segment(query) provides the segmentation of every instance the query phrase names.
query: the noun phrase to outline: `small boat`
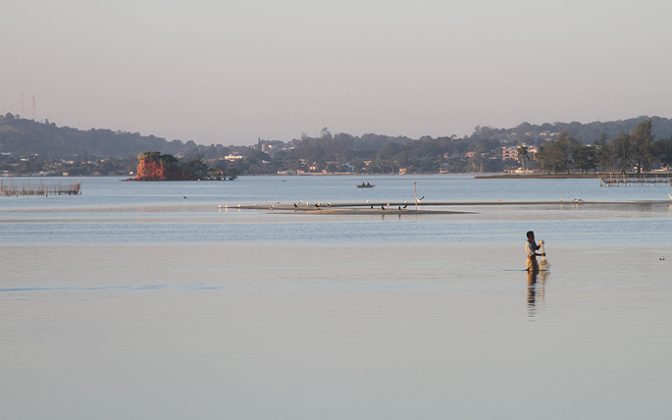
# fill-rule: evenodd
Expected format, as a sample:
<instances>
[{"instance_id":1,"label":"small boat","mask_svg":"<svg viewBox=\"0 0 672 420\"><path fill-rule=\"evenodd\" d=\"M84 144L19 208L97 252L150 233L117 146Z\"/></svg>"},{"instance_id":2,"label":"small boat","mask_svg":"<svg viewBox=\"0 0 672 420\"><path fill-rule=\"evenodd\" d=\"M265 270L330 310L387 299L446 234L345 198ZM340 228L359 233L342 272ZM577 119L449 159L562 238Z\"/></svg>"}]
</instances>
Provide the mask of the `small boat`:
<instances>
[{"instance_id":1,"label":"small boat","mask_svg":"<svg viewBox=\"0 0 672 420\"><path fill-rule=\"evenodd\" d=\"M362 183L357 185L357 188L373 188L375 185L368 182L364 182Z\"/></svg>"}]
</instances>

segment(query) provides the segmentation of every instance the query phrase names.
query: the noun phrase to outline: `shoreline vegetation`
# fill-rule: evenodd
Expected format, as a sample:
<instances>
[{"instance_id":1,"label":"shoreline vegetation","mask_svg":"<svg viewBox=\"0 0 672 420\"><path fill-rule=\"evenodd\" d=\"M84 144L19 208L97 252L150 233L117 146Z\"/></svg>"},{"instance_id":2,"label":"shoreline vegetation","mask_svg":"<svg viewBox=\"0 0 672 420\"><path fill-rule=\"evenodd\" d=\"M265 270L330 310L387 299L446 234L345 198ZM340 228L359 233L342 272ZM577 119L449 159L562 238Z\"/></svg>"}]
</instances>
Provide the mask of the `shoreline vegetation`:
<instances>
[{"instance_id":1,"label":"shoreline vegetation","mask_svg":"<svg viewBox=\"0 0 672 420\"><path fill-rule=\"evenodd\" d=\"M123 179L127 181L150 181L154 182L167 181L232 181L241 176L249 177L262 176L285 177L322 177L329 176L346 177L409 176L426 176L430 175L443 176L472 176L476 179L608 179L608 178L634 181L638 180L663 179L669 179L672 185L672 168L666 171L644 172L639 173L629 172L625 173L619 172L569 173L543 173L529 172L525 173L509 172L486 173L480 172L424 172L402 173L393 172L385 173L376 173L338 172L296 173L288 172L261 174L263 173L241 174L235 171L228 175L223 172L211 173L199 177L154 175L150 176L136 176ZM69 175L49 174L51 175L27 173L28 174L0 174L0 179L45 178L96 177L118 177L123 176L118 174L106 175Z\"/></svg>"},{"instance_id":2,"label":"shoreline vegetation","mask_svg":"<svg viewBox=\"0 0 672 420\"><path fill-rule=\"evenodd\" d=\"M371 133L356 135L341 132L333 134L325 127L318 136L303 135L291 141L258 139L256 144L247 146L199 145L192 142L171 141L151 136L105 130L84 131L21 118L8 114L0 118L0 175L65 176L136 176L145 179L225 180L240 175L317 175L356 174L363 176L394 174L453 174L477 173L485 175L494 173L551 174L561 177L586 177L596 173L642 173L670 170L672 166L672 119L644 116L628 120L589 124L566 124L562 123L535 125L524 123L512 129L477 127L471 135L462 137L450 136L412 138ZM136 173L141 159L147 164L145 173Z\"/></svg>"},{"instance_id":3,"label":"shoreline vegetation","mask_svg":"<svg viewBox=\"0 0 672 420\"><path fill-rule=\"evenodd\" d=\"M366 175L373 177L402 177L425 176L472 176L476 179L483 180L505 179L514 180L539 179L595 179L607 181L611 178L614 183L668 183L672 184L672 172L665 172L634 174L597 173L593 174L523 174L501 173L484 174L467 172L469 173L452 173L446 174L426 173L404 174L386 174ZM133 177L121 179L122 181L137 182L160 182L185 181L232 181L239 177L207 177L195 179L173 178L160 179L156 178L143 178ZM351 173L319 173L315 174L270 174L264 175L260 174L246 175L244 177L258 177L267 176L280 178L285 177L291 178L296 177L345 177L362 178L363 174ZM36 178L69 178L60 176L26 175L14 175L10 176L0 176L0 181L4 180ZM102 177L119 178L119 176L108 175L104 176L100 175L91 177Z\"/></svg>"}]
</instances>

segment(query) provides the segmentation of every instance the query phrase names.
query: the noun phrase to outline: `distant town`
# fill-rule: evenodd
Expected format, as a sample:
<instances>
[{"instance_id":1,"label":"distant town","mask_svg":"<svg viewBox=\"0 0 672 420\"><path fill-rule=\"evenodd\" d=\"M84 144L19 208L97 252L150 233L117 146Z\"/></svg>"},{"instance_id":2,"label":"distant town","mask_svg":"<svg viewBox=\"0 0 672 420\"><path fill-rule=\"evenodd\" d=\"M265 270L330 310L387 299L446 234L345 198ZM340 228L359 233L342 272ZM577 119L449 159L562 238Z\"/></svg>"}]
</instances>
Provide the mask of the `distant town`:
<instances>
[{"instance_id":1,"label":"distant town","mask_svg":"<svg viewBox=\"0 0 672 420\"><path fill-rule=\"evenodd\" d=\"M669 172L672 165L672 120L659 117L639 117L621 121L588 123L559 123L536 125L525 123L509 130L478 126L471 135L459 138L455 136L410 138L377 134L352 135L345 133L332 134L326 127L316 136L304 135L288 141L259 138L253 146L200 145L193 141L167 140L155 136L101 129L82 130L59 126L47 120L39 122L7 114L0 117L0 176L136 176L140 158L151 153L174 157L180 168L189 168L201 179L235 179L238 175L419 174L479 173L553 174L626 173Z\"/></svg>"}]
</instances>

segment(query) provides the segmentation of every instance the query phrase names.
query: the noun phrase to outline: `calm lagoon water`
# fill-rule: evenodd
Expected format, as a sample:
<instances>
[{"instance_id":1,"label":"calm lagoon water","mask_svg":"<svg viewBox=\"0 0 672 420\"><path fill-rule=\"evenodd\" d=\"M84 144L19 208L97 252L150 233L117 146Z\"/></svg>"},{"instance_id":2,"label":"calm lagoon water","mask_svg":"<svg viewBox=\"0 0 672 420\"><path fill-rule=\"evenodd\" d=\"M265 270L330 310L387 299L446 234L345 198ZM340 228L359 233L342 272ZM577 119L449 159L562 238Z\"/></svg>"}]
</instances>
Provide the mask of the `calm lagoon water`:
<instances>
[{"instance_id":1,"label":"calm lagoon water","mask_svg":"<svg viewBox=\"0 0 672 420\"><path fill-rule=\"evenodd\" d=\"M672 336L665 333L672 320L672 211L667 203L637 206L465 206L472 214L417 216L322 216L234 210L236 204L290 202L411 201L415 181L420 195L431 201L559 200L666 200L670 187L600 188L597 180L476 180L469 176L390 177L244 177L233 182L169 183L134 183L112 178L82 178L82 196L0 198L0 261L0 419L182 419L385 419L672 418L667 392L672 386ZM524 233L531 228L546 242L551 269L530 280L522 270ZM62 179L21 179L14 182L66 182ZM355 189L363 180L377 184L373 189Z\"/></svg>"},{"instance_id":2,"label":"calm lagoon water","mask_svg":"<svg viewBox=\"0 0 672 420\"><path fill-rule=\"evenodd\" d=\"M577 206L570 203L575 198L600 201L667 200L671 187L623 187L601 188L596 179L538 180L477 180L470 176L370 177L326 177L244 177L232 182L164 182L154 183L124 182L118 178L94 178L72 179L82 183L83 195L74 197L25 197L0 200L0 234L6 242L14 244L53 244L224 243L257 242L328 244L362 243L392 245L401 243L492 242L518 242L523 231L534 229L541 231L545 239L568 244L587 241L611 244L665 242L672 225L670 204L619 207ZM471 215L382 217L378 216L334 217L242 211L235 210L237 204L310 202L314 203L412 201L414 181L420 194L427 201L498 201L567 200L568 205L542 208L498 206L492 207L469 206L452 208L478 213ZM18 179L13 182L30 184L66 182L61 179L38 179ZM355 185L366 180L377 185L371 189L356 189Z\"/></svg>"}]
</instances>

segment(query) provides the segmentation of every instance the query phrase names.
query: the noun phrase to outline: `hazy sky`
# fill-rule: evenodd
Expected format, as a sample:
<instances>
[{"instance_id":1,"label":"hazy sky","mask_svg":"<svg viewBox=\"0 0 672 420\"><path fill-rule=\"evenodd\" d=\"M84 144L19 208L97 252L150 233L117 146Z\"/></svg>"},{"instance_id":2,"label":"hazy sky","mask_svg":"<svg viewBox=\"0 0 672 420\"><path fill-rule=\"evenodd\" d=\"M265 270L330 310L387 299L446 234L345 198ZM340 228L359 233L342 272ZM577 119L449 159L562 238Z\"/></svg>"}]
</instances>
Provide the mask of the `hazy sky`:
<instances>
[{"instance_id":1,"label":"hazy sky","mask_svg":"<svg viewBox=\"0 0 672 420\"><path fill-rule=\"evenodd\" d=\"M303 131L316 136L323 126L334 132L396 134L414 137L469 134L477 124L509 128L522 122L603 121L646 115L672 116L672 1L668 0L488 0L383 0L185 1L181 2L129 0L0 0L0 113L13 112L32 118L32 96L36 98L36 118L84 129L95 127L131 131L204 143L251 144L259 137L286 140L299 137Z\"/></svg>"}]
</instances>

